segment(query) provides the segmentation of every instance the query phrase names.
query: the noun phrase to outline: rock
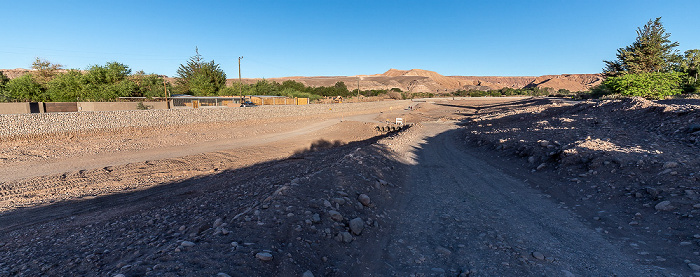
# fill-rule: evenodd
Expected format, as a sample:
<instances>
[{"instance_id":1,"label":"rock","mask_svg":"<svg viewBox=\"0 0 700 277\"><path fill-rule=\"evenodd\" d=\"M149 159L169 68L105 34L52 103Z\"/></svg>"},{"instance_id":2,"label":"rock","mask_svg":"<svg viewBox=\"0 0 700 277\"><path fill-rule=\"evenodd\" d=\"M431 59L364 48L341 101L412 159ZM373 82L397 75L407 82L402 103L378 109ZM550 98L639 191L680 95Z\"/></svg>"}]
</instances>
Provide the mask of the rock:
<instances>
[{"instance_id":1,"label":"rock","mask_svg":"<svg viewBox=\"0 0 700 277\"><path fill-rule=\"evenodd\" d=\"M302 277L314 277L313 273L309 270L308 270L302 274Z\"/></svg>"},{"instance_id":2,"label":"rock","mask_svg":"<svg viewBox=\"0 0 700 277\"><path fill-rule=\"evenodd\" d=\"M540 146L545 147L549 146L550 142L549 144L549 141L545 140L540 140L542 141L539 141Z\"/></svg>"},{"instance_id":3,"label":"rock","mask_svg":"<svg viewBox=\"0 0 700 277\"><path fill-rule=\"evenodd\" d=\"M680 246L688 246L692 245L692 242L688 241L682 241L684 242L680 242Z\"/></svg>"},{"instance_id":4,"label":"rock","mask_svg":"<svg viewBox=\"0 0 700 277\"><path fill-rule=\"evenodd\" d=\"M336 241L348 243L352 241L353 237L352 236L349 232L341 232L335 237Z\"/></svg>"},{"instance_id":5,"label":"rock","mask_svg":"<svg viewBox=\"0 0 700 277\"><path fill-rule=\"evenodd\" d=\"M564 277L575 277L575 276L572 272L565 270L561 270L561 273L562 271Z\"/></svg>"},{"instance_id":6,"label":"rock","mask_svg":"<svg viewBox=\"0 0 700 277\"><path fill-rule=\"evenodd\" d=\"M332 205L329 201L324 199L323 201L323 205L326 207L331 207Z\"/></svg>"},{"instance_id":7,"label":"rock","mask_svg":"<svg viewBox=\"0 0 700 277\"><path fill-rule=\"evenodd\" d=\"M334 210L330 210L328 213L331 219L335 221L339 222L343 220L343 216L338 212Z\"/></svg>"},{"instance_id":8,"label":"rock","mask_svg":"<svg viewBox=\"0 0 700 277\"><path fill-rule=\"evenodd\" d=\"M360 218L355 218L351 220L350 219L349 225L350 229L354 235L360 235L364 227L364 221Z\"/></svg>"},{"instance_id":9,"label":"rock","mask_svg":"<svg viewBox=\"0 0 700 277\"><path fill-rule=\"evenodd\" d=\"M127 277L123 274L117 274L115 275L113 276L115 277Z\"/></svg>"},{"instance_id":10,"label":"rock","mask_svg":"<svg viewBox=\"0 0 700 277\"><path fill-rule=\"evenodd\" d=\"M674 168L678 166L678 163L676 162L666 162L665 164L664 162L663 168L665 169L670 168Z\"/></svg>"},{"instance_id":11,"label":"rock","mask_svg":"<svg viewBox=\"0 0 700 277\"><path fill-rule=\"evenodd\" d=\"M311 219L313 223L318 223L322 220L321 219L319 214L313 214L312 217L312 219Z\"/></svg>"},{"instance_id":12,"label":"rock","mask_svg":"<svg viewBox=\"0 0 700 277\"><path fill-rule=\"evenodd\" d=\"M666 200L666 201L659 202L659 203L655 205L655 209L661 211L670 211L674 209L675 209L675 207L671 205L671 201Z\"/></svg>"},{"instance_id":13,"label":"rock","mask_svg":"<svg viewBox=\"0 0 700 277\"><path fill-rule=\"evenodd\" d=\"M700 265L699 265L692 263L688 263L688 267L689 267L694 271L700 271Z\"/></svg>"},{"instance_id":14,"label":"rock","mask_svg":"<svg viewBox=\"0 0 700 277\"><path fill-rule=\"evenodd\" d=\"M451 250L448 249L440 246L435 248L435 252L441 255L446 256L447 256L452 254Z\"/></svg>"},{"instance_id":15,"label":"rock","mask_svg":"<svg viewBox=\"0 0 700 277\"><path fill-rule=\"evenodd\" d=\"M542 253L535 251L536 252L532 252L532 256L537 259L540 260L544 260L545 258L545 257Z\"/></svg>"},{"instance_id":16,"label":"rock","mask_svg":"<svg viewBox=\"0 0 700 277\"><path fill-rule=\"evenodd\" d=\"M265 252L260 252L255 255L256 257L257 258L262 261L269 261L273 259L273 255L271 253Z\"/></svg>"},{"instance_id":17,"label":"rock","mask_svg":"<svg viewBox=\"0 0 700 277\"><path fill-rule=\"evenodd\" d=\"M535 169L539 170L544 169L542 168L546 167L546 163L542 163Z\"/></svg>"},{"instance_id":18,"label":"rock","mask_svg":"<svg viewBox=\"0 0 700 277\"><path fill-rule=\"evenodd\" d=\"M191 247L195 246L195 243L193 242L187 241L183 241L181 244L182 247Z\"/></svg>"},{"instance_id":19,"label":"rock","mask_svg":"<svg viewBox=\"0 0 700 277\"><path fill-rule=\"evenodd\" d=\"M530 156L528 159L528 162L532 164L536 162L536 158L534 156Z\"/></svg>"},{"instance_id":20,"label":"rock","mask_svg":"<svg viewBox=\"0 0 700 277\"><path fill-rule=\"evenodd\" d=\"M692 133L699 131L700 131L700 124L692 124L687 127L687 132Z\"/></svg>"},{"instance_id":21,"label":"rock","mask_svg":"<svg viewBox=\"0 0 700 277\"><path fill-rule=\"evenodd\" d=\"M361 205L368 206L369 206L371 202L371 200L369 196L365 194L361 194L358 197L358 201L363 204Z\"/></svg>"},{"instance_id":22,"label":"rock","mask_svg":"<svg viewBox=\"0 0 700 277\"><path fill-rule=\"evenodd\" d=\"M223 222L222 218L217 218L213 224L213 228L217 228L220 227L223 223Z\"/></svg>"},{"instance_id":23,"label":"rock","mask_svg":"<svg viewBox=\"0 0 700 277\"><path fill-rule=\"evenodd\" d=\"M333 202L334 202L340 205L344 205L346 202L347 201L343 198L333 198Z\"/></svg>"},{"instance_id":24,"label":"rock","mask_svg":"<svg viewBox=\"0 0 700 277\"><path fill-rule=\"evenodd\" d=\"M231 277L231 276L225 273L219 272L221 273L217 273L217 277Z\"/></svg>"}]
</instances>

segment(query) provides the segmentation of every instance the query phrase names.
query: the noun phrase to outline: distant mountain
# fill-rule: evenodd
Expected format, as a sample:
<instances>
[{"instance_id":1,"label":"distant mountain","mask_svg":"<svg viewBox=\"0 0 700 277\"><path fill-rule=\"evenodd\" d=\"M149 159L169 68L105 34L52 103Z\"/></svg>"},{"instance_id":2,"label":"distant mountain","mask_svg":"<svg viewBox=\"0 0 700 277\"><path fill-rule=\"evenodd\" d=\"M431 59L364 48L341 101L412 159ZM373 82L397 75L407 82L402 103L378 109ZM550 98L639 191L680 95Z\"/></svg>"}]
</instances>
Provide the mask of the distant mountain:
<instances>
[{"instance_id":1,"label":"distant mountain","mask_svg":"<svg viewBox=\"0 0 700 277\"><path fill-rule=\"evenodd\" d=\"M480 90L500 89L506 87L512 88L549 87L556 90L565 89L572 91L583 91L601 83L604 78L599 74L572 74L533 76L504 77L496 76L445 76L432 71L417 69L406 70L390 69L382 74L349 76L296 77L268 78L267 81L283 82L287 80L292 80L302 83L307 86L332 86L337 82L343 81L350 90L355 89L359 86L361 90L400 88L402 91L439 93L473 89ZM244 83L252 84L262 79L242 79ZM229 79L228 83L237 82L239 79Z\"/></svg>"},{"instance_id":2,"label":"distant mountain","mask_svg":"<svg viewBox=\"0 0 700 277\"><path fill-rule=\"evenodd\" d=\"M602 74L573 74L530 76L445 76L433 71L418 69L404 70L390 69L382 74L350 76L327 76L305 77L301 76L273 78L267 78L268 81L283 82L287 80L293 80L312 87L325 86L332 86L341 81L351 90L355 89L359 86L361 90L373 90L398 88L403 91L418 92L444 93L459 90L484 90L510 88L548 87L556 90L565 89L572 91L583 91L601 83L603 79ZM6 75L12 79L33 71L25 69L10 69L4 70L0 69ZM249 84L254 83L262 79L244 78L243 82ZM228 79L227 84L236 83L239 79ZM174 82L174 78L166 78L169 82Z\"/></svg>"}]
</instances>

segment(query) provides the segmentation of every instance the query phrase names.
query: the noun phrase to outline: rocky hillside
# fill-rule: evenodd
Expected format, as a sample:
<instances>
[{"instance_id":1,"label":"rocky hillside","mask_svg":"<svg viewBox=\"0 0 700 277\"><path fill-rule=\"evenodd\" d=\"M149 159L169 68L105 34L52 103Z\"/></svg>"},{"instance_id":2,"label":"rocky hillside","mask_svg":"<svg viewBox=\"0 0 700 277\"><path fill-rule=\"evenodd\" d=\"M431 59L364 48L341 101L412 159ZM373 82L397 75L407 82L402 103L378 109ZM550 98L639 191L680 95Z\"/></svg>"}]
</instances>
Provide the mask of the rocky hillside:
<instances>
[{"instance_id":1,"label":"rocky hillside","mask_svg":"<svg viewBox=\"0 0 700 277\"><path fill-rule=\"evenodd\" d=\"M281 82L288 80L294 80L308 86L332 86L337 82L343 81L350 90L358 87L362 90L399 88L403 91L418 92L429 92L436 93L475 89L482 90L509 88L548 87L556 90L565 89L572 91L585 91L602 82L603 78L600 74L572 74L533 76L515 76L511 77L489 76L444 76L436 72L420 69L404 70L390 69L384 73L372 75L343 76L307 77L287 77L266 79L270 81ZM243 82L251 84L261 79L243 79ZM229 82L236 82L238 79L229 79Z\"/></svg>"}]
</instances>

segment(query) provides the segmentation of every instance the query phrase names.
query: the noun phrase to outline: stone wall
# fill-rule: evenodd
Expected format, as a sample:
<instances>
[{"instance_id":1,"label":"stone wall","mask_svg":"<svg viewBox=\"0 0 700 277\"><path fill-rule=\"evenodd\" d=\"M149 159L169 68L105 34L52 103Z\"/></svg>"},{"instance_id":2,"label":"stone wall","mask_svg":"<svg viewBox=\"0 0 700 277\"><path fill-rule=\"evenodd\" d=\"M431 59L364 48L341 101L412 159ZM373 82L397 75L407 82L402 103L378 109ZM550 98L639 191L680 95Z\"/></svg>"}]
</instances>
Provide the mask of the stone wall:
<instances>
[{"instance_id":1,"label":"stone wall","mask_svg":"<svg viewBox=\"0 0 700 277\"><path fill-rule=\"evenodd\" d=\"M262 106L245 108L237 107L217 107L193 109L133 110L89 112L47 113L19 114L0 114L0 139L39 137L43 135L78 132L88 132L96 130L129 128L134 127L148 127L215 122L227 122L263 118L298 116L306 116L331 113L341 113L348 115L370 111L378 111L391 109L404 108L410 104L408 100L355 103L304 105L299 106L295 105Z\"/></svg>"}]
</instances>

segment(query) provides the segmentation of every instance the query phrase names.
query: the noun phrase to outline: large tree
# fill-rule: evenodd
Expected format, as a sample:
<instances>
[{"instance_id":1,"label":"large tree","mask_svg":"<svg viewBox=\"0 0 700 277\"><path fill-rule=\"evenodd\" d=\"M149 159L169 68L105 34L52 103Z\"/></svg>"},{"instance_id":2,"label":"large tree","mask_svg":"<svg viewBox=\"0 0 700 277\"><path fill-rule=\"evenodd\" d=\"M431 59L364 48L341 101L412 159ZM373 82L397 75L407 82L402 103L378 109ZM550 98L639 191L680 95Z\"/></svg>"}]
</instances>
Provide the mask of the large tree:
<instances>
[{"instance_id":1,"label":"large tree","mask_svg":"<svg viewBox=\"0 0 700 277\"><path fill-rule=\"evenodd\" d=\"M181 64L177 71L178 78L176 82L180 91L193 94L194 95L217 95L218 92L225 87L226 79L226 75L217 63L212 60L208 62L203 61L202 57L198 52L198 48L196 48L196 55L190 58L190 59L185 65Z\"/></svg>"},{"instance_id":2,"label":"large tree","mask_svg":"<svg viewBox=\"0 0 700 277\"><path fill-rule=\"evenodd\" d=\"M633 44L624 48L619 48L616 55L617 59L613 61L603 61L607 64L603 72L606 76L617 76L630 73L633 74L659 72L668 72L672 71L674 63L679 61L678 50L675 49L679 44L670 40L670 33L666 32L661 22L660 17L653 20L649 20L647 24L637 30L637 37Z\"/></svg>"}]
</instances>

